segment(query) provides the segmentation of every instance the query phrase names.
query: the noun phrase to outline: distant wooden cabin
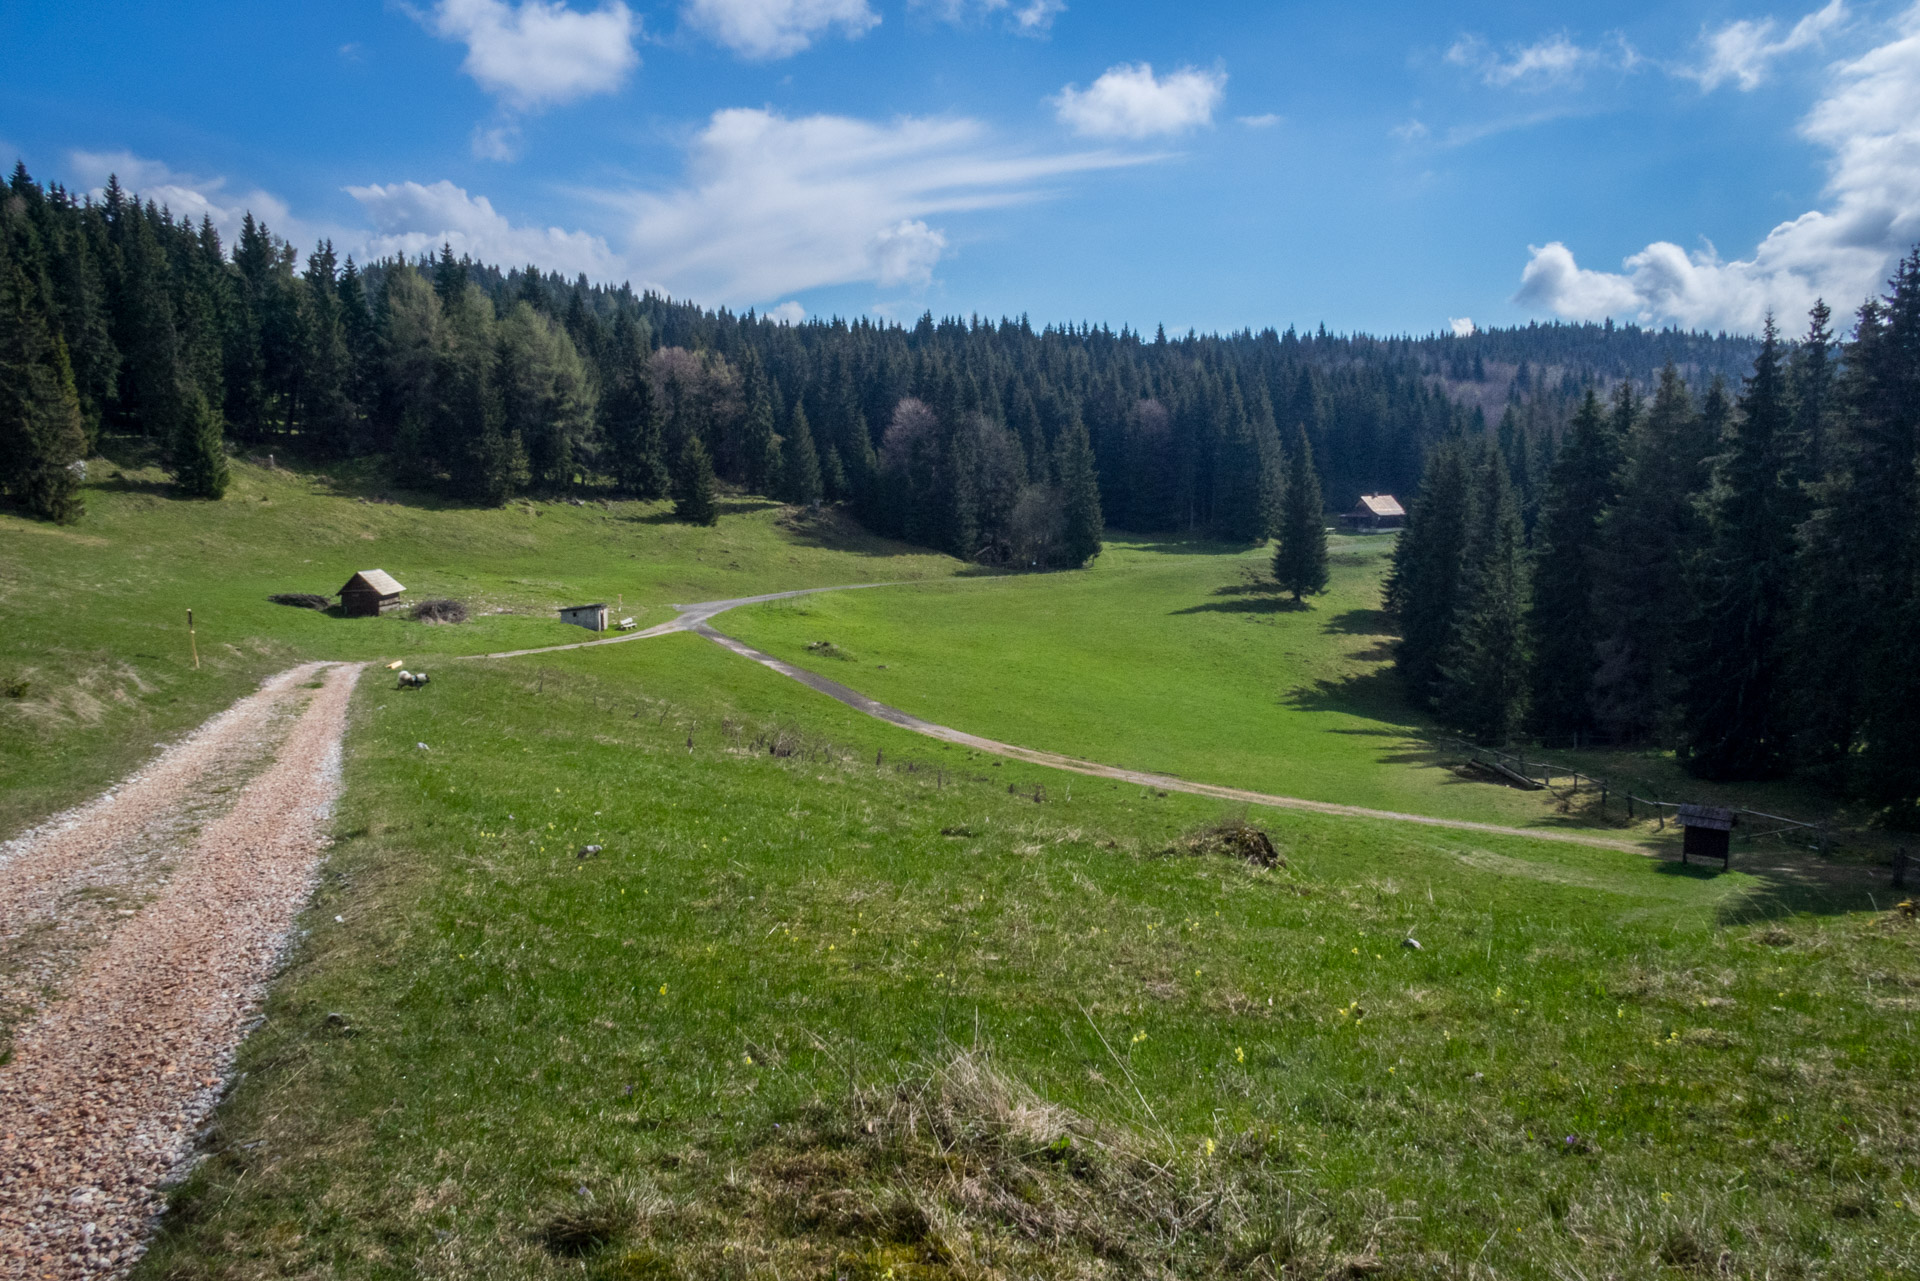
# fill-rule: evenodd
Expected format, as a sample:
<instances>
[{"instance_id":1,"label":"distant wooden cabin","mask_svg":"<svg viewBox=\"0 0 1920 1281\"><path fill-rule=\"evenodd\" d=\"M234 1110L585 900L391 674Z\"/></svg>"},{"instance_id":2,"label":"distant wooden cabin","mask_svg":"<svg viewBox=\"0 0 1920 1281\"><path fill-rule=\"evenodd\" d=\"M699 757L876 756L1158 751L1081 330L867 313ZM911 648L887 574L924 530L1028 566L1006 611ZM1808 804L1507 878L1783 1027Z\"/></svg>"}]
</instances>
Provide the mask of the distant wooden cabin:
<instances>
[{"instance_id":1,"label":"distant wooden cabin","mask_svg":"<svg viewBox=\"0 0 1920 1281\"><path fill-rule=\"evenodd\" d=\"M603 603L569 607L562 607L559 611L561 622L596 631L607 631L609 619L609 608Z\"/></svg>"},{"instance_id":2,"label":"distant wooden cabin","mask_svg":"<svg viewBox=\"0 0 1920 1281\"><path fill-rule=\"evenodd\" d=\"M354 574L339 591L344 615L350 617L376 617L383 609L396 603L405 589L400 583L381 569L372 569Z\"/></svg>"},{"instance_id":3,"label":"distant wooden cabin","mask_svg":"<svg viewBox=\"0 0 1920 1281\"><path fill-rule=\"evenodd\" d=\"M1405 522L1405 510L1393 495L1363 495L1354 509L1339 518L1343 526L1355 532L1366 532L1401 529Z\"/></svg>"}]
</instances>

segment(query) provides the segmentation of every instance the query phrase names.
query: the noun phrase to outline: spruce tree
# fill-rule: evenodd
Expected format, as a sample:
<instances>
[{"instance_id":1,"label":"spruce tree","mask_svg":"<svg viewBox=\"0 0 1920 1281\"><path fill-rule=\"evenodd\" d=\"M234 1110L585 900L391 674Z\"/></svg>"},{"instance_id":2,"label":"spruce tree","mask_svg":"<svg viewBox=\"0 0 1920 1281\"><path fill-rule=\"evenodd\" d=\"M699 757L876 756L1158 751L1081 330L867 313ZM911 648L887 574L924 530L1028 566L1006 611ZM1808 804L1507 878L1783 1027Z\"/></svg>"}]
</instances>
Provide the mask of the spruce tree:
<instances>
[{"instance_id":1,"label":"spruce tree","mask_svg":"<svg viewBox=\"0 0 1920 1281\"><path fill-rule=\"evenodd\" d=\"M1310 442L1303 426L1297 429L1295 442L1287 457L1286 483L1281 502L1278 545L1273 560L1273 575L1283 590L1291 592L1295 603L1302 603L1304 595L1324 593L1329 577L1324 507Z\"/></svg>"},{"instance_id":2,"label":"spruce tree","mask_svg":"<svg viewBox=\"0 0 1920 1281\"><path fill-rule=\"evenodd\" d=\"M784 458L782 496L789 503L805 506L816 506L822 499L822 479L820 465L805 410L796 398L784 438Z\"/></svg>"},{"instance_id":3,"label":"spruce tree","mask_svg":"<svg viewBox=\"0 0 1920 1281\"><path fill-rule=\"evenodd\" d=\"M77 520L84 510L79 491L78 465L84 457L86 440L79 400L65 347L48 306L49 289L36 233L18 214L0 208L0 486L34 516L64 524Z\"/></svg>"},{"instance_id":4,"label":"spruce tree","mask_svg":"<svg viewBox=\"0 0 1920 1281\"><path fill-rule=\"evenodd\" d=\"M1385 609L1397 619L1400 638L1395 648L1396 668L1409 698L1418 705L1429 706L1438 691L1441 661L1451 648L1467 534L1471 524L1472 494L1460 440L1441 441L1429 454L1424 475L1397 542L1383 598Z\"/></svg>"},{"instance_id":5,"label":"spruce tree","mask_svg":"<svg viewBox=\"0 0 1920 1281\"><path fill-rule=\"evenodd\" d=\"M1077 412L1073 412L1062 427L1056 450L1056 466L1062 498L1064 522L1061 557L1064 564L1075 568L1084 566L1100 554L1103 545L1104 529L1100 496L1092 451L1085 426Z\"/></svg>"},{"instance_id":6,"label":"spruce tree","mask_svg":"<svg viewBox=\"0 0 1920 1281\"><path fill-rule=\"evenodd\" d=\"M1636 419L1627 436L1619 502L1602 518L1594 600L1598 660L1594 688L1594 712L1599 729L1615 741L1671 743L1678 724L1679 663L1687 626L1687 611L1675 605L1690 596L1692 568L1705 540L1699 502L1709 482L1709 460L1717 446L1717 430L1726 413L1721 392L1711 421L1696 408L1686 385L1670 362L1663 370L1648 412Z\"/></svg>"},{"instance_id":7,"label":"spruce tree","mask_svg":"<svg viewBox=\"0 0 1920 1281\"><path fill-rule=\"evenodd\" d=\"M668 488L663 416L650 370L645 336L623 313L613 328L609 388L600 402L601 425L607 444L609 468L625 490L642 499L659 498Z\"/></svg>"},{"instance_id":8,"label":"spruce tree","mask_svg":"<svg viewBox=\"0 0 1920 1281\"><path fill-rule=\"evenodd\" d=\"M698 435L690 433L684 441L677 462L673 484L676 518L689 523L709 526L716 523L718 514L715 493L715 478L710 456Z\"/></svg>"},{"instance_id":9,"label":"spruce tree","mask_svg":"<svg viewBox=\"0 0 1920 1281\"><path fill-rule=\"evenodd\" d=\"M1680 760L1690 771L1715 780L1759 779L1779 776L1790 762L1791 740L1784 680L1796 550L1794 516L1801 498L1794 470L1793 412L1778 333L1769 315L1763 334L1763 343L1714 466L1714 479L1708 498L1708 544L1694 585L1697 605L1686 667L1685 714Z\"/></svg>"},{"instance_id":10,"label":"spruce tree","mask_svg":"<svg viewBox=\"0 0 1920 1281\"><path fill-rule=\"evenodd\" d=\"M188 497L217 500L223 497L230 480L220 419L197 384L184 378L179 381L170 448L172 474L180 491Z\"/></svg>"},{"instance_id":11,"label":"spruce tree","mask_svg":"<svg viewBox=\"0 0 1920 1281\"><path fill-rule=\"evenodd\" d=\"M1510 740L1522 721L1528 682L1525 647L1527 594L1524 537L1504 458L1492 447L1482 447L1472 469L1472 519L1464 547L1458 599L1448 645L1440 660L1436 709L1443 720L1484 745L1501 745Z\"/></svg>"},{"instance_id":12,"label":"spruce tree","mask_svg":"<svg viewBox=\"0 0 1920 1281\"><path fill-rule=\"evenodd\" d=\"M1536 533L1537 551L1531 575L1532 587L1529 627L1532 656L1530 715L1535 731L1543 736L1580 735L1594 729L1592 698L1598 656L1595 646L1600 630L1594 607L1600 521L1617 497L1621 455L1618 411L1610 421L1593 390L1589 388L1551 471ZM1615 408L1630 404L1629 393L1623 393Z\"/></svg>"}]
</instances>

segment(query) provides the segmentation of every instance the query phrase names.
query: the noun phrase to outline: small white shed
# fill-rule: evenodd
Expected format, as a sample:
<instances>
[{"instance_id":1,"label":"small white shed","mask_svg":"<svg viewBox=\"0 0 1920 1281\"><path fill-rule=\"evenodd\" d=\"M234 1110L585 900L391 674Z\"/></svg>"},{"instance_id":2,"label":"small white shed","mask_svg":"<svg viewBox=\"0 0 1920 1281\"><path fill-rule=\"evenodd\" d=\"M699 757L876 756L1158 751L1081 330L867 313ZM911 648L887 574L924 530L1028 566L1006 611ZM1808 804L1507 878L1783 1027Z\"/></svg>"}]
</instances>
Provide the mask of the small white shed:
<instances>
[{"instance_id":1,"label":"small white shed","mask_svg":"<svg viewBox=\"0 0 1920 1281\"><path fill-rule=\"evenodd\" d=\"M609 618L609 608L603 603L569 607L562 607L559 611L561 621L597 632L607 630Z\"/></svg>"}]
</instances>

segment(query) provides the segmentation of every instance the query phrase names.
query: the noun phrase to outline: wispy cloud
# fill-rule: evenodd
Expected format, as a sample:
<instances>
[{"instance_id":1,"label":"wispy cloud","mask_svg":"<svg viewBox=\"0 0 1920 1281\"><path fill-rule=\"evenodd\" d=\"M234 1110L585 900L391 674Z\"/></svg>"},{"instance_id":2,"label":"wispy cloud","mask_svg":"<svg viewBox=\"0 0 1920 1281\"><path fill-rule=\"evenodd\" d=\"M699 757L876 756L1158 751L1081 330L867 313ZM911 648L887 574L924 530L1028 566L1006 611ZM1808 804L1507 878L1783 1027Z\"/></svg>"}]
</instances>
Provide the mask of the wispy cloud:
<instances>
[{"instance_id":1,"label":"wispy cloud","mask_svg":"<svg viewBox=\"0 0 1920 1281\"><path fill-rule=\"evenodd\" d=\"M973 22L997 15L1004 15L1010 29L1021 35L1040 36L1049 32L1056 17L1067 10L1066 0L910 0L914 7L930 10L944 20L957 24Z\"/></svg>"},{"instance_id":2,"label":"wispy cloud","mask_svg":"<svg viewBox=\"0 0 1920 1281\"><path fill-rule=\"evenodd\" d=\"M888 287L925 285L951 245L947 233L936 221L941 215L1007 206L1044 197L1046 184L1073 174L1145 162L1152 158L1099 151L1035 154L1007 148L975 120L905 118L883 123L826 115L788 118L763 109L717 111L691 147L686 180L670 190L605 196L604 200L627 215L627 253L646 277L677 293L738 305L782 297L822 285L866 282Z\"/></svg>"},{"instance_id":3,"label":"wispy cloud","mask_svg":"<svg viewBox=\"0 0 1920 1281\"><path fill-rule=\"evenodd\" d=\"M1765 82L1775 62L1789 54L1819 44L1825 34L1838 28L1847 17L1842 0L1832 0L1824 7L1801 18L1782 38L1773 39L1779 23L1773 18L1735 21L1701 36L1706 58L1697 68L1685 68L1681 73L1697 80L1707 93L1730 81L1744 91L1751 91Z\"/></svg>"},{"instance_id":4,"label":"wispy cloud","mask_svg":"<svg viewBox=\"0 0 1920 1281\"><path fill-rule=\"evenodd\" d=\"M1245 115L1237 117L1238 123L1246 127L1256 129L1266 129L1275 127L1283 123L1284 118L1280 115L1275 113L1265 113L1254 115Z\"/></svg>"},{"instance_id":5,"label":"wispy cloud","mask_svg":"<svg viewBox=\"0 0 1920 1281\"><path fill-rule=\"evenodd\" d=\"M73 150L67 156L68 169L78 188L98 194L111 175L117 178L122 188L141 199L169 209L176 217L197 223L207 217L229 245L238 235L245 215L250 212L277 234L301 247L309 247L322 236L337 234L331 229L296 219L285 201L261 189L229 190L226 178L198 176L174 170L165 164L124 150L100 152Z\"/></svg>"},{"instance_id":6,"label":"wispy cloud","mask_svg":"<svg viewBox=\"0 0 1920 1281\"><path fill-rule=\"evenodd\" d=\"M1599 69L1630 70L1640 62L1639 55L1622 38L1605 45L1582 46L1562 32L1528 44L1513 44L1497 50L1476 34L1460 37L1445 54L1446 62L1467 69L1489 87L1541 90L1577 83L1586 72Z\"/></svg>"},{"instance_id":7,"label":"wispy cloud","mask_svg":"<svg viewBox=\"0 0 1920 1281\"><path fill-rule=\"evenodd\" d=\"M880 23L881 19L868 5L867 0L688 0L683 15L691 26L743 56L757 61L791 56L809 47L816 38L837 27L847 38L857 38Z\"/></svg>"},{"instance_id":8,"label":"wispy cloud","mask_svg":"<svg viewBox=\"0 0 1920 1281\"><path fill-rule=\"evenodd\" d=\"M474 196L444 179L431 185L408 181L346 188L372 221L372 228L359 241L372 256L397 255L412 258L449 243L457 254L469 254L478 260L505 265L536 264L545 268L607 281L624 277L627 265L601 237L579 231L514 225L483 196Z\"/></svg>"},{"instance_id":9,"label":"wispy cloud","mask_svg":"<svg viewBox=\"0 0 1920 1281\"><path fill-rule=\"evenodd\" d=\"M528 111L618 89L640 60L633 45L640 32L640 22L620 0L612 0L593 12L577 12L558 0L525 0L516 6L501 0L442 0L421 18L437 36L467 45L463 70L485 89L516 110Z\"/></svg>"},{"instance_id":10,"label":"wispy cloud","mask_svg":"<svg viewBox=\"0 0 1920 1281\"><path fill-rule=\"evenodd\" d=\"M1823 94L1800 125L1800 134L1831 152L1826 208L1811 211L1772 229L1749 258L1727 261L1709 244L1691 254L1671 242L1656 242L1624 260L1622 273L1584 270L1562 241L1531 248L1516 302L1577 320L1626 315L1643 321L1755 330L1766 312L1797 314L1821 297L1844 309L1878 288L1902 253L1920 239L1920 4L1901 16L1886 41L1862 56L1832 68Z\"/></svg>"},{"instance_id":11,"label":"wispy cloud","mask_svg":"<svg viewBox=\"0 0 1920 1281\"><path fill-rule=\"evenodd\" d=\"M1213 114L1222 98L1227 77L1224 71L1183 67L1157 79L1150 63L1112 66L1084 91L1071 83L1051 99L1061 122L1079 134L1096 137L1137 139L1178 133L1211 124Z\"/></svg>"}]
</instances>

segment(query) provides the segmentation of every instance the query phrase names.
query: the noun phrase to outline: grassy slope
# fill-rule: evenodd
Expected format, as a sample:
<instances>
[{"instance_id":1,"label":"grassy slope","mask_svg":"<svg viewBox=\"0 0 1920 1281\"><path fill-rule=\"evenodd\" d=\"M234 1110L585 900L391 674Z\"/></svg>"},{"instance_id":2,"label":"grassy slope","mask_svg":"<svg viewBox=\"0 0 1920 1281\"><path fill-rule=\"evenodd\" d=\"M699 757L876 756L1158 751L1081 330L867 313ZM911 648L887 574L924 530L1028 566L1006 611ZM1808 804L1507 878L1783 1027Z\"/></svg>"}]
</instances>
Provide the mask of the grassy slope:
<instances>
[{"instance_id":1,"label":"grassy slope","mask_svg":"<svg viewBox=\"0 0 1920 1281\"><path fill-rule=\"evenodd\" d=\"M729 614L719 626L771 653L814 666L908 712L996 738L1119 765L1305 798L1454 817L1525 823L1565 823L1540 796L1463 781L1440 764L1398 698L1377 590L1391 539L1336 538L1331 590L1304 611L1251 580L1266 571L1266 555L1198 543L1114 543L1085 574L954 582L757 606ZM845 662L824 662L805 646L829 639L846 654Z\"/></svg>"},{"instance_id":2,"label":"grassy slope","mask_svg":"<svg viewBox=\"0 0 1920 1281\"><path fill-rule=\"evenodd\" d=\"M290 973L279 983L201 1168L177 1200L144 1276L956 1276L1180 1274L1341 1275L1374 1261L1390 1276L1909 1275L1920 1263L1910 993L1920 986L1920 928L1742 874L1706 878L1631 855L1290 814L1264 816L1291 867L1267 873L1221 857L1160 853L1216 807L975 757L855 715L688 635L638 645L462 668L418 695L367 685L357 699L339 844ZM1807 914L1770 926L1750 919L1796 908ZM769 732L800 750L769 756Z\"/></svg>"},{"instance_id":3,"label":"grassy slope","mask_svg":"<svg viewBox=\"0 0 1920 1281\"><path fill-rule=\"evenodd\" d=\"M671 603L818 585L951 574L959 562L880 540L834 520L793 529L776 505L753 500L729 501L717 530L693 529L667 519L666 504L614 504L610 507L519 503L498 511L357 501L385 495L354 473L312 474L234 464L234 487L222 503L189 503L170 498L158 472L129 470L88 487L86 519L67 530L0 513L0 683L27 681L25 697L0 699L0 836L99 789L152 754L156 742L198 724L267 674L304 659L432 657L583 639L581 631L557 622L555 606L603 599L648 625L672 617ZM486 614L460 627L424 627L399 617L348 620L268 603L273 592L335 592L354 570L378 566L400 578L412 600L450 595ZM192 670L184 617L194 608L202 668ZM95 463L95 476L110 477L112 465Z\"/></svg>"}]
</instances>

